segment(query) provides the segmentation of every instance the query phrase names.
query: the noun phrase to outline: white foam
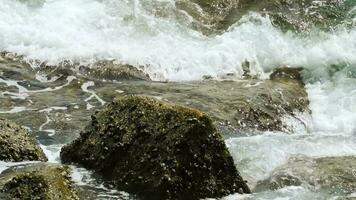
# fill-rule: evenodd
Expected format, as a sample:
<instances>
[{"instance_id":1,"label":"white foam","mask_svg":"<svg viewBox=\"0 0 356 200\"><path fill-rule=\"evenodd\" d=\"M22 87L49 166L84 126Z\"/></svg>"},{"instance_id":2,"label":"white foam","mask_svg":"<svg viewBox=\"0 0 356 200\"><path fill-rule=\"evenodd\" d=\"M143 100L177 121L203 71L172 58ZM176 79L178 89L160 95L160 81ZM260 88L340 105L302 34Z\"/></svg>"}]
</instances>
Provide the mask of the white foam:
<instances>
[{"instance_id":1,"label":"white foam","mask_svg":"<svg viewBox=\"0 0 356 200\"><path fill-rule=\"evenodd\" d=\"M45 145L40 144L40 146L43 150L43 151L48 159L48 162L56 163L60 163L60 151L64 144Z\"/></svg>"},{"instance_id":2,"label":"white foam","mask_svg":"<svg viewBox=\"0 0 356 200\"><path fill-rule=\"evenodd\" d=\"M307 90L309 95L310 103L310 107L312 111L312 120L310 126L310 130L314 132L333 134L338 134L343 133L343 134L356 136L356 79L348 79L346 80L341 78L332 82L328 81L324 83L316 83L307 85Z\"/></svg>"},{"instance_id":3,"label":"white foam","mask_svg":"<svg viewBox=\"0 0 356 200\"><path fill-rule=\"evenodd\" d=\"M17 88L18 90L18 92L11 92L7 91L1 92L1 95L9 95L11 98L16 99L23 99L23 100L29 97L31 95L29 94L39 93L56 91L61 89L69 85L70 85L71 82L77 78L73 76L69 76L66 78L67 82L65 84L51 88L49 87L44 89L38 90L29 90L18 83L21 81L13 80L7 80L0 78L0 83L5 83L8 87L13 86Z\"/></svg>"},{"instance_id":4,"label":"white foam","mask_svg":"<svg viewBox=\"0 0 356 200\"><path fill-rule=\"evenodd\" d=\"M109 0L105 1L85 0L49 0L41 7L30 7L13 0L3 0L0 10L0 49L27 55L30 58L37 58L55 63L65 59L79 59L114 58L131 64L147 66L147 71L154 79L183 80L201 79L203 75L210 75L214 77L226 73L242 74L240 63L246 59L253 62L252 73L258 74L265 70L284 64L297 65L322 68L330 64L346 61L350 63L356 63L356 31L341 31L333 33L302 38L292 34L285 34L272 27L268 18L255 17L259 23L246 22L235 27L219 36L207 37L184 26L173 16L166 18L157 17L147 10L147 6L160 5L160 1L129 0L125 1ZM174 9L174 0L165 0L165 8Z\"/></svg>"},{"instance_id":5,"label":"white foam","mask_svg":"<svg viewBox=\"0 0 356 200\"><path fill-rule=\"evenodd\" d=\"M88 88L93 86L96 84L92 81L88 81L88 82L83 83L81 87L82 91L87 93L91 94L91 95L83 101L87 102L87 110L89 110L95 107L95 106L92 105L88 102L92 99L95 98L101 105L105 105L106 102L99 97L94 91L88 89Z\"/></svg>"},{"instance_id":6,"label":"white foam","mask_svg":"<svg viewBox=\"0 0 356 200\"><path fill-rule=\"evenodd\" d=\"M254 185L257 181L268 177L270 172L277 167L287 162L288 158L293 155L322 156L333 156L356 155L356 138L352 136L346 136L342 133L337 134L335 133L327 135L328 134L300 134L288 135L285 133L277 132L275 133L266 133L263 135L249 137L233 138L226 141L232 155L237 164L237 166L242 174L242 176L248 180L250 185Z\"/></svg>"},{"instance_id":7,"label":"white foam","mask_svg":"<svg viewBox=\"0 0 356 200\"><path fill-rule=\"evenodd\" d=\"M311 118L301 120L306 130L297 125L292 136L285 133L270 133L249 137L233 138L226 141L242 175L253 184L269 175L272 170L286 162L289 157L299 153L309 156L329 156L356 155L356 90L355 75L349 75L356 72L356 28L349 30L339 30L328 33L314 33L304 36L282 32L272 26L268 18L252 15L255 20L244 19L222 35L207 37L188 28L172 14L165 18L159 18L146 9L152 4L158 5L163 2L167 9L162 9L169 14L174 8L174 0L128 0L124 1L112 0L101 1L91 0L48 0L44 3L29 6L14 0L2 0L0 8L0 49L25 55L29 59L37 59L54 64L64 60L78 60L113 59L135 65L142 65L154 80L175 80L179 81L201 79L204 74L215 78L227 73L242 74L241 63L246 60L250 61L252 74L265 76L264 72L281 65L302 66L306 68L307 90L310 100ZM303 187L289 187L270 194L254 194L253 199L281 199L296 198L313 199ZM3 95L9 95L13 98L26 99L31 93L46 92L60 89L70 84L74 77L68 77L66 85L34 91L30 91L16 82L0 78L0 83L19 88L19 93L2 92ZM88 109L93 108L89 101L94 98L101 104L105 104L89 87L94 86L94 82L85 82L81 89L89 95L86 100ZM51 162L59 162L60 146L41 146ZM83 175L87 172L74 170L73 178L79 184L84 184ZM332 64L347 64L346 70L330 75L333 69ZM39 73L36 77L40 82L54 82L58 77L49 79ZM27 108L17 107L9 111L0 111L4 113L22 112ZM248 196L235 195L230 198L248 198ZM294 121L286 118L286 123L293 125ZM0 163L0 170L5 166Z\"/></svg>"},{"instance_id":8,"label":"white foam","mask_svg":"<svg viewBox=\"0 0 356 200\"><path fill-rule=\"evenodd\" d=\"M4 111L0 110L0 113L5 114L10 114L22 112L28 110L30 110L25 107L19 106L21 107L14 107L10 110Z\"/></svg>"}]
</instances>

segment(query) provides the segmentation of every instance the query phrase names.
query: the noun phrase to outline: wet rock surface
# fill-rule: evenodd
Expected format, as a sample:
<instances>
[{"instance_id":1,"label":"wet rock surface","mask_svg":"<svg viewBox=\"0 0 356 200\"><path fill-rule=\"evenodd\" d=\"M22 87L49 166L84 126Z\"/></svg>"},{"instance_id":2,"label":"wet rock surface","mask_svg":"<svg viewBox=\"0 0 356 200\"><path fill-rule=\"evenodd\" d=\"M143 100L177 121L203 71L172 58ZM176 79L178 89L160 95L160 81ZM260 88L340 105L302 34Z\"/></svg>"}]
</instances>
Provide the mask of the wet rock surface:
<instances>
[{"instance_id":1,"label":"wet rock surface","mask_svg":"<svg viewBox=\"0 0 356 200\"><path fill-rule=\"evenodd\" d=\"M1 75L8 77L8 75L12 76L21 74L21 70L19 70L19 66L21 69L26 68L29 70L33 70L39 74L46 74L47 78L49 78L48 82L53 78L61 78L57 75L74 75L88 78L98 80L109 80L113 81L132 80L144 80L148 81L151 80L148 74L144 73L144 66L137 66L137 67L123 63L121 63L115 60L107 60L87 61L70 61L66 60L61 62L56 65L52 65L46 62L42 62L38 60L26 60L23 56L12 53L6 52L0 52L0 63L6 64L7 71L6 71Z\"/></svg>"},{"instance_id":2,"label":"wet rock surface","mask_svg":"<svg viewBox=\"0 0 356 200\"><path fill-rule=\"evenodd\" d=\"M222 134L224 138L245 136L244 130L252 130L253 134L263 134L259 130L284 130L289 131L289 127L283 120L284 116L290 116L299 122L302 122L294 112L308 112L308 98L300 78L300 69L287 69L278 70L272 75L270 80L263 80L248 76L242 80L236 80L235 75L228 75L220 80L211 80L188 82L157 82L142 80L111 80L107 77L105 81L98 77L86 75L78 70L69 70L61 67L33 69L18 57L9 55L0 62L0 117L4 117L30 129L31 134L37 138L40 144L44 145L45 150L53 151L58 150L65 144L70 142L78 136L81 129L87 125L94 110L101 108L118 96L135 95L149 96L163 101L198 109L207 113L213 120L214 124ZM108 192L98 191L84 187L83 193L93 192L92 199L97 199L100 195L104 195Z\"/></svg>"},{"instance_id":3,"label":"wet rock surface","mask_svg":"<svg viewBox=\"0 0 356 200\"><path fill-rule=\"evenodd\" d=\"M279 27L283 30L302 31L309 31L314 28L318 28L326 30L334 29L337 25L345 23L348 26L352 26L355 24L352 20L355 16L356 13L352 10L356 3L352 0L325 0L323 1L307 0L294 1L290 0L211 0L207 1L201 0L193 0L189 1L185 0L179 0L177 3L178 7L188 12L199 22L205 25L205 30L225 30L233 24L239 21L242 17L251 12L256 12L263 15L267 15L271 18L273 25Z\"/></svg>"},{"instance_id":4,"label":"wet rock surface","mask_svg":"<svg viewBox=\"0 0 356 200\"><path fill-rule=\"evenodd\" d=\"M218 127L239 130L244 130L248 129L257 130L286 130L287 128L283 121L283 117L288 115L293 117L298 121L297 113L309 112L308 108L309 102L300 73L301 69L297 68L281 68L271 74L271 80L248 79L237 81L230 80L218 81L211 80L199 82L181 83L160 83L154 82L144 83L140 82L132 83L122 83L118 88L125 94L137 94L150 96L158 98L168 102L172 102L201 110L208 113L217 123Z\"/></svg>"},{"instance_id":5,"label":"wet rock surface","mask_svg":"<svg viewBox=\"0 0 356 200\"><path fill-rule=\"evenodd\" d=\"M296 113L308 112L309 101L302 81L300 68L281 68L272 73L269 80L255 79L249 76L242 80L236 80L236 77L228 75L221 80L211 80L187 82L157 82L133 79L117 81L106 77L104 82L99 76L84 76L85 72L66 70L59 68L48 68L41 71L34 71L20 61L3 61L6 63L0 65L0 72L4 75L0 77L0 88L4 91L0 103L1 107L0 114L22 125L36 129L42 126L41 130L37 130L43 135L55 129L62 133L60 141L70 141L74 131L75 135L88 121L93 109L100 107L117 96L132 95L140 95L149 96L169 102L202 110L211 116L220 130L227 129L237 131L249 129L256 130L284 130L289 129L283 120L284 116L290 116L302 124ZM8 83L7 80L16 81L17 84ZM21 111L6 109L15 107ZM102 71L107 68L101 67Z\"/></svg>"},{"instance_id":6,"label":"wet rock surface","mask_svg":"<svg viewBox=\"0 0 356 200\"><path fill-rule=\"evenodd\" d=\"M35 139L31 137L26 129L4 118L0 118L0 160L5 161L13 161L17 162L22 161L46 161L47 159L41 148L38 145Z\"/></svg>"},{"instance_id":7,"label":"wet rock surface","mask_svg":"<svg viewBox=\"0 0 356 200\"><path fill-rule=\"evenodd\" d=\"M33 199L50 200L59 199L70 200L74 200L79 199L77 196L75 191L72 186L72 182L70 180L70 172L68 167L58 164L39 163L35 164L30 164L22 166L13 167L5 171L0 174L0 197L3 199L16 199L27 200Z\"/></svg>"},{"instance_id":8,"label":"wet rock surface","mask_svg":"<svg viewBox=\"0 0 356 200\"><path fill-rule=\"evenodd\" d=\"M196 110L164 103L148 97L130 96L116 99L94 115L91 124L81 133L80 137L61 150L61 158L64 163L73 162L78 163L103 175L119 188L139 195L146 199L198 199L206 197L219 197L236 192L249 193L249 188L239 174L235 167L232 159L220 135L207 115Z\"/></svg>"},{"instance_id":9,"label":"wet rock surface","mask_svg":"<svg viewBox=\"0 0 356 200\"><path fill-rule=\"evenodd\" d=\"M336 157L330 157L312 158L303 156L299 156L290 159L285 165L281 166L274 170L269 178L258 183L254 189L256 192L270 189L273 190L279 189L288 186L294 186L307 185L311 190L326 189L331 193L342 194L349 194L356 191L356 157L352 156Z\"/></svg>"},{"instance_id":10,"label":"wet rock surface","mask_svg":"<svg viewBox=\"0 0 356 200\"><path fill-rule=\"evenodd\" d=\"M328 0L324 1L306 0L295 1L285 0L266 0L262 1L250 0L240 0L238 11L230 14L229 19L234 19L235 17L242 16L251 11L266 14L270 16L273 24L285 30L302 31L308 31L314 28L318 28L326 30L333 29L336 25L341 24L344 20L349 18L352 19L350 12L356 4L354 1L346 0L338 1L340 0Z\"/></svg>"}]
</instances>

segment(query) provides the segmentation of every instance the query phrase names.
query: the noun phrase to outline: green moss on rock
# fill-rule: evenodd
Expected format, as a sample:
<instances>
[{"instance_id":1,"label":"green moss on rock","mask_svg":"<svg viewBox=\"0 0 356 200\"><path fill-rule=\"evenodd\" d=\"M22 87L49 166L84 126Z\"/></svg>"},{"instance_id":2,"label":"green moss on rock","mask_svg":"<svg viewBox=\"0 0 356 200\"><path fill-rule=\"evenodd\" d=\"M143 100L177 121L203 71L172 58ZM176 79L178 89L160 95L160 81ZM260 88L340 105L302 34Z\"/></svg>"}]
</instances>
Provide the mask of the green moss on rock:
<instances>
[{"instance_id":1,"label":"green moss on rock","mask_svg":"<svg viewBox=\"0 0 356 200\"><path fill-rule=\"evenodd\" d=\"M2 190L3 193L7 193L9 197L17 199L50 199L47 192L48 186L46 182L44 177L40 175L39 176L28 174L23 174L13 178L8 182L5 184Z\"/></svg>"},{"instance_id":2,"label":"green moss on rock","mask_svg":"<svg viewBox=\"0 0 356 200\"><path fill-rule=\"evenodd\" d=\"M205 114L196 110L161 102L152 98L137 96L126 96L115 100L93 116L91 124L81 134L79 138L61 149L61 160L66 163L78 163L101 174L109 180L120 189L137 194L145 199L198 199L208 197L219 197L237 192L244 193L250 192L245 182L240 176L226 147L220 135L212 123L211 119Z\"/></svg>"},{"instance_id":3,"label":"green moss on rock","mask_svg":"<svg viewBox=\"0 0 356 200\"><path fill-rule=\"evenodd\" d=\"M47 161L47 159L41 148L37 144L37 143L29 134L27 130L12 122L6 119L0 118L0 160L5 161L13 161L17 162L22 161Z\"/></svg>"},{"instance_id":4,"label":"green moss on rock","mask_svg":"<svg viewBox=\"0 0 356 200\"><path fill-rule=\"evenodd\" d=\"M67 200L74 200L79 199L75 191L72 186L72 182L70 180L70 174L69 167L61 165L56 164L40 163L18 167L12 168L4 172L0 176L0 190L5 199L12 199L31 200L35 199L46 200L52 200L56 199Z\"/></svg>"}]
</instances>

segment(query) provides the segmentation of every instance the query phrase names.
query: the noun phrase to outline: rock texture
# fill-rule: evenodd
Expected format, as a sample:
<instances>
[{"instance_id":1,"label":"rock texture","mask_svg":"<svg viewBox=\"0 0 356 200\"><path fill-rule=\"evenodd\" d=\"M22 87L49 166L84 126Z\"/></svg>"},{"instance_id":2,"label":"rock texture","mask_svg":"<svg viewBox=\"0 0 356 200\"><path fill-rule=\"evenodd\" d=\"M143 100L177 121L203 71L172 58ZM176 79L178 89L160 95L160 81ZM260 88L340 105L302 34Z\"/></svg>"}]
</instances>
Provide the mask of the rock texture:
<instances>
[{"instance_id":1,"label":"rock texture","mask_svg":"<svg viewBox=\"0 0 356 200\"><path fill-rule=\"evenodd\" d=\"M309 112L308 106L309 104L308 96L305 89L301 74L302 68L291 68L283 67L275 70L271 75L269 80L252 79L238 80L229 80L217 81L211 80L195 82L181 83L132 82L122 83L119 87L123 94L127 94L151 96L159 98L165 101L187 106L206 112L213 118L219 128L228 128L230 133L232 128L239 131L248 129L265 131L266 130L278 130L289 131L287 124L283 121L285 116L290 116L302 124L303 124L296 114L305 112ZM112 99L111 95L116 95L119 93L102 93ZM103 90L110 91L115 91L115 88L110 89L106 86Z\"/></svg>"},{"instance_id":2,"label":"rock texture","mask_svg":"<svg viewBox=\"0 0 356 200\"><path fill-rule=\"evenodd\" d=\"M300 0L296 1L290 0L177 0L176 3L178 8L186 11L195 19L201 30L208 32L213 32L217 30L224 31L233 24L239 21L242 17L251 12L256 12L266 16L267 14L275 26L279 27L283 30L302 31L308 31L316 27L321 29L328 30L335 28L336 25L344 23L353 27L354 23L352 19L356 16L356 12L352 10L356 4L354 0L327 0L323 1L309 0Z\"/></svg>"},{"instance_id":3,"label":"rock texture","mask_svg":"<svg viewBox=\"0 0 356 200\"><path fill-rule=\"evenodd\" d=\"M228 19L233 19L238 16L242 16L252 11L266 14L270 16L273 24L280 27L284 30L305 31L311 30L313 28L318 28L328 30L333 28L349 18L349 12L356 4L354 0L327 0L323 1L309 0L301 0L297 1L289 0L239 0L239 4L238 13L231 12Z\"/></svg>"},{"instance_id":4,"label":"rock texture","mask_svg":"<svg viewBox=\"0 0 356 200\"><path fill-rule=\"evenodd\" d=\"M343 194L349 194L356 191L356 157L351 156L311 158L309 157L301 156L292 158L283 166L279 167L271 173L271 176L267 179L258 183L254 190L257 191L269 190L269 189L273 190L289 186L298 186L304 184L311 189L327 189L330 193Z\"/></svg>"},{"instance_id":5,"label":"rock texture","mask_svg":"<svg viewBox=\"0 0 356 200\"><path fill-rule=\"evenodd\" d=\"M11 168L0 174L0 195L1 199L12 199L31 200L35 199L46 200L76 200L80 198L78 198L70 180L70 176L69 167L56 164L40 163L32 164L19 167Z\"/></svg>"},{"instance_id":6,"label":"rock texture","mask_svg":"<svg viewBox=\"0 0 356 200\"><path fill-rule=\"evenodd\" d=\"M169 104L147 97L131 96L116 99L100 111L93 115L91 125L86 128L74 142L64 147L61 151L61 158L64 163L78 163L103 175L119 188L137 194L145 199L198 199L208 197L219 197L233 193L250 193L249 189L245 182L240 176L226 147L220 135L214 127L210 118L205 114L196 110Z\"/></svg>"},{"instance_id":7,"label":"rock texture","mask_svg":"<svg viewBox=\"0 0 356 200\"><path fill-rule=\"evenodd\" d=\"M0 160L5 161L13 161L17 162L22 161L47 161L47 159L41 148L39 147L37 143L29 134L27 130L12 122L4 118L0 118Z\"/></svg>"}]
</instances>

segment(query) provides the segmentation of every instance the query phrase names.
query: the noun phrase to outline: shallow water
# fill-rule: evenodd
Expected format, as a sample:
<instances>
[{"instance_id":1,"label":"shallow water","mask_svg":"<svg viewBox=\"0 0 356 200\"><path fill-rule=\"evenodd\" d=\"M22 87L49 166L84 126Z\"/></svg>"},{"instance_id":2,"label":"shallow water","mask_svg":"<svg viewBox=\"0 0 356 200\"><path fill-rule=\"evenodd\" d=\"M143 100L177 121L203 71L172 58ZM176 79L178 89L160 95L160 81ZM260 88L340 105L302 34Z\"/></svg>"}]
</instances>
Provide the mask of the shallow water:
<instances>
[{"instance_id":1,"label":"shallow water","mask_svg":"<svg viewBox=\"0 0 356 200\"><path fill-rule=\"evenodd\" d=\"M130 89L125 82L97 80L71 73L44 71L39 70L36 60L54 65L66 60L88 63L103 59L113 59L136 66L142 66L152 79L159 81L200 81L206 74L218 79L228 73L236 73L235 80L243 74L241 63L246 60L250 61L252 74L262 79L267 78L269 70L282 65L301 66L305 68L303 72L310 103L311 115L300 115L305 127L291 122L290 126L295 126L292 133L273 132L227 137L226 142L239 170L252 187L258 181L268 177L270 172L287 161L289 157L300 154L308 156L338 156L349 155L356 156L356 27L340 28L327 32L315 30L309 33L286 33L273 26L268 18L253 14L247 16L220 35L207 36L190 28L191 19L175 7L174 2L169 0L152 1L138 0L117 1L113 0L23 0L19 1L3 0L0 9L0 50L24 55L30 66L16 62L0 60L0 116L11 119L27 127L37 138L48 157L50 162L59 162L59 151L62 146L75 138L79 132L88 122L93 111L106 103L116 94L139 93L140 85ZM232 195L225 199L333 199L339 194L332 194L321 190L313 191L301 186L244 195ZM122 199L133 198L126 194L104 187L98 179L93 179L89 171L74 167L73 177L76 183L92 193L92 199ZM150 95L162 98L165 91L153 91ZM0 163L0 170L5 169L14 163Z\"/></svg>"}]
</instances>

